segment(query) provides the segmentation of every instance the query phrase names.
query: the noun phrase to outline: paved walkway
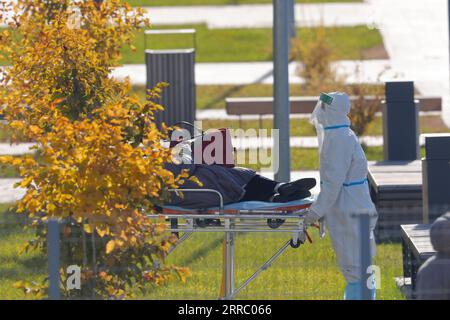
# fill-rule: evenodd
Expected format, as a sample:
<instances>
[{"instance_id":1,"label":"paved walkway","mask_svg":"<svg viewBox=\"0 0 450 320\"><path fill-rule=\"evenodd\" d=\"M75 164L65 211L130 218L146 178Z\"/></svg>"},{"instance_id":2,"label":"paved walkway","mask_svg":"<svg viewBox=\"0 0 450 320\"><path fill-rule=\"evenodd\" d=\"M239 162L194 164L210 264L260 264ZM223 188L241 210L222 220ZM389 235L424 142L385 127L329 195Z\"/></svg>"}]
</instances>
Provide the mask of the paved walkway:
<instances>
[{"instance_id":1,"label":"paved walkway","mask_svg":"<svg viewBox=\"0 0 450 320\"><path fill-rule=\"evenodd\" d=\"M28 149L34 145L35 144L31 143L24 143L16 144L4 143L0 143L0 155L20 155L24 154L33 153L36 151L34 150L30 150Z\"/></svg>"},{"instance_id":2,"label":"paved walkway","mask_svg":"<svg viewBox=\"0 0 450 320\"><path fill-rule=\"evenodd\" d=\"M260 148L264 149L273 147L273 140L270 130L266 136L255 137L251 136L252 132L248 132L248 136L237 137L233 137L232 142L235 147L240 150L243 149L256 149ZM318 142L315 136L298 137L294 136L290 138L290 144L292 148L318 148ZM28 149L33 144L27 144L11 145L1 144L0 146L1 150L0 155L18 155L35 152ZM383 146L383 136L362 136L360 141L370 147L378 147ZM423 146L425 141L422 134L420 137L420 145Z\"/></svg>"},{"instance_id":3,"label":"paved walkway","mask_svg":"<svg viewBox=\"0 0 450 320\"><path fill-rule=\"evenodd\" d=\"M14 184L20 181L20 179L0 179L0 203L11 203L15 201L19 200L24 196L25 192L25 190L20 188L13 188Z\"/></svg>"},{"instance_id":4,"label":"paved walkway","mask_svg":"<svg viewBox=\"0 0 450 320\"><path fill-rule=\"evenodd\" d=\"M434 95L443 97L443 119L449 127L450 125L449 50L447 0L368 0L374 11L374 18L378 21L385 45L391 59L390 63L394 69L402 73L402 79L414 80L417 88L423 95Z\"/></svg>"},{"instance_id":5,"label":"paved walkway","mask_svg":"<svg viewBox=\"0 0 450 320\"><path fill-rule=\"evenodd\" d=\"M233 145L239 150L246 149L269 148L273 148L273 140L271 136L267 137L259 137L261 138L253 137L233 138L232 141ZM318 148L318 141L316 137L291 137L290 142L291 148ZM365 136L360 138L360 141L365 144L369 147L379 147L383 146L383 136ZM419 141L420 145L423 146L425 145L425 140L423 135L421 135Z\"/></svg>"},{"instance_id":6,"label":"paved walkway","mask_svg":"<svg viewBox=\"0 0 450 320\"><path fill-rule=\"evenodd\" d=\"M148 17L153 25L168 25L197 24L204 23L210 28L271 28L273 25L273 7L270 3L260 5L199 6L173 7L162 7L146 8ZM296 24L301 27L326 26L350 26L363 25L370 22L373 12L371 5L367 3L326 3L324 4L298 4L295 6L296 16Z\"/></svg>"},{"instance_id":7,"label":"paved walkway","mask_svg":"<svg viewBox=\"0 0 450 320\"><path fill-rule=\"evenodd\" d=\"M196 64L196 85L242 85L259 83L266 84L273 84L273 62L267 62L227 63L200 63ZM353 61L346 60L336 62L333 66L340 75L347 75L347 83L357 83L361 82L372 83L395 77L397 71L391 68L389 60L375 60ZM146 65L124 65L113 70L113 76L119 79L129 77L133 85L146 85ZM304 82L298 75L298 70L302 64L295 62L291 62L289 66L290 82L296 84ZM356 69L360 73L355 74Z\"/></svg>"},{"instance_id":8,"label":"paved walkway","mask_svg":"<svg viewBox=\"0 0 450 320\"><path fill-rule=\"evenodd\" d=\"M205 24L210 28L271 28L273 24L273 6L270 4L256 4L254 5L203 6L152 7L144 8L147 12L147 16L153 25L174 25L197 24ZM365 24L369 18L373 15L371 6L366 3L326 3L324 4L298 4L295 6L296 16L296 24L301 27L310 27L322 25L327 26L353 26Z\"/></svg>"}]
</instances>

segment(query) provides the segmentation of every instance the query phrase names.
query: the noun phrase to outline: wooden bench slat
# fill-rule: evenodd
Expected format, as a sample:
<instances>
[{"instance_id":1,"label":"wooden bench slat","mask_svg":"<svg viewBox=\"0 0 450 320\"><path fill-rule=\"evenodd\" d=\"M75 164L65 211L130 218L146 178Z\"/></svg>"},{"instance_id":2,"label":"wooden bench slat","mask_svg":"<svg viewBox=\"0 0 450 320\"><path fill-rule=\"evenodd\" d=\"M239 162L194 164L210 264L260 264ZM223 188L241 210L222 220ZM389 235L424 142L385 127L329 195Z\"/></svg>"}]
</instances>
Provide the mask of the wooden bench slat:
<instances>
[{"instance_id":1,"label":"wooden bench slat","mask_svg":"<svg viewBox=\"0 0 450 320\"><path fill-rule=\"evenodd\" d=\"M253 114L258 115L264 115L273 114L273 97L247 97L243 98L226 98L226 110L228 115L249 115ZM312 113L318 100L318 97L305 96L307 97L290 97L291 114L307 114ZM421 111L440 111L442 107L442 99L439 97L427 97L418 97L419 102L421 107ZM375 99L374 95L365 97L366 101L372 101ZM356 97L351 97L352 101L356 99Z\"/></svg>"}]
</instances>

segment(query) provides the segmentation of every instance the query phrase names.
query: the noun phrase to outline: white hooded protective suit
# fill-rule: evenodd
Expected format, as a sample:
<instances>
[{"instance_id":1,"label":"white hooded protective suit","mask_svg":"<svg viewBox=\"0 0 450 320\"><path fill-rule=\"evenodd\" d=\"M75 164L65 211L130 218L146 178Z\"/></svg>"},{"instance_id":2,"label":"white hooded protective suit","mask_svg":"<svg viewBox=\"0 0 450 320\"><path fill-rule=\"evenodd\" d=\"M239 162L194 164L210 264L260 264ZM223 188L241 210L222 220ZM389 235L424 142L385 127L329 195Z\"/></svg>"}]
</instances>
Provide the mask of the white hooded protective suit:
<instances>
[{"instance_id":1,"label":"white hooded protective suit","mask_svg":"<svg viewBox=\"0 0 450 320\"><path fill-rule=\"evenodd\" d=\"M346 93L329 93L333 100L330 105L319 102L311 117L311 121L316 127L319 140L320 164L321 191L316 201L311 207L311 212L319 217L324 217L329 231L340 268L347 282L352 283L360 281L361 277L360 264L361 259L360 250L360 236L359 219L354 217L354 214L371 214L371 227L372 257L375 253L375 243L373 233L376 222L376 209L371 199L368 186L367 177L368 172L367 161L363 150L355 134L350 128L350 121L348 117L350 110L350 99Z\"/></svg>"}]
</instances>

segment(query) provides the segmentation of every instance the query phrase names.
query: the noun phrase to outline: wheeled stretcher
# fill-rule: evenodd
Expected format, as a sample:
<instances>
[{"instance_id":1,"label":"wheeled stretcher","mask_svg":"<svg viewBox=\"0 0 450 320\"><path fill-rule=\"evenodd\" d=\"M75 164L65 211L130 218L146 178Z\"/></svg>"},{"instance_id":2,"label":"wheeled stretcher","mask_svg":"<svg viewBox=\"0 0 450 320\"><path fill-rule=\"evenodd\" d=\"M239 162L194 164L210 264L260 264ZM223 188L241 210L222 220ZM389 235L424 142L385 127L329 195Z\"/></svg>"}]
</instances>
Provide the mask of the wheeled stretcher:
<instances>
[{"instance_id":1,"label":"wheeled stretcher","mask_svg":"<svg viewBox=\"0 0 450 320\"><path fill-rule=\"evenodd\" d=\"M305 213L314 201L314 197L285 203L278 203L254 201L242 202L224 205L222 196L218 191L210 189L178 189L169 191L177 193L194 192L205 192L213 194L218 197L220 206L199 210L188 209L174 206L164 206L160 215L150 215L154 220L163 216L169 224L168 229L178 237L178 241L171 249L169 253L196 232L224 232L223 251L223 273L220 299L232 299L262 272L270 267L273 262L289 247L297 248L308 240L312 242L304 222ZM289 234L289 238L277 252L261 266L247 279L239 287L235 288L235 234L239 232L251 233L252 232L285 233ZM325 234L323 221L314 226L318 229L322 239Z\"/></svg>"}]
</instances>

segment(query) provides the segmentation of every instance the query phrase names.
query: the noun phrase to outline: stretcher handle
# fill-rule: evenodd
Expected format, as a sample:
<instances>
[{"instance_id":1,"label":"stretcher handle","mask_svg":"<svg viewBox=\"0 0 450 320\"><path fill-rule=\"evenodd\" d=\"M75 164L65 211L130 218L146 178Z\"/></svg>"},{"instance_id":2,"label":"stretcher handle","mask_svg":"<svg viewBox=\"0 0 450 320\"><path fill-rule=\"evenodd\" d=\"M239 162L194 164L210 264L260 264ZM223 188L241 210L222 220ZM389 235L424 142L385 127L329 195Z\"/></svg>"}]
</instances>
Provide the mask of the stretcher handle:
<instances>
[{"instance_id":1,"label":"stretcher handle","mask_svg":"<svg viewBox=\"0 0 450 320\"><path fill-rule=\"evenodd\" d=\"M175 131L176 131L174 127L179 127L180 125L184 125L192 128L195 130L194 133L199 132L201 133L197 135L195 135L188 140L191 140L196 139L202 137L202 140L205 135L205 133L202 129L187 121L180 121L172 125L172 130L169 131L169 136ZM170 138L167 140L163 140L167 142L172 142L172 139Z\"/></svg>"},{"instance_id":2,"label":"stretcher handle","mask_svg":"<svg viewBox=\"0 0 450 320\"><path fill-rule=\"evenodd\" d=\"M177 196L179 192L193 192L191 193L198 192L213 193L217 195L219 199L219 214L223 214L224 212L224 203L223 196L219 191L212 189L168 189L169 192L174 192Z\"/></svg>"}]
</instances>

